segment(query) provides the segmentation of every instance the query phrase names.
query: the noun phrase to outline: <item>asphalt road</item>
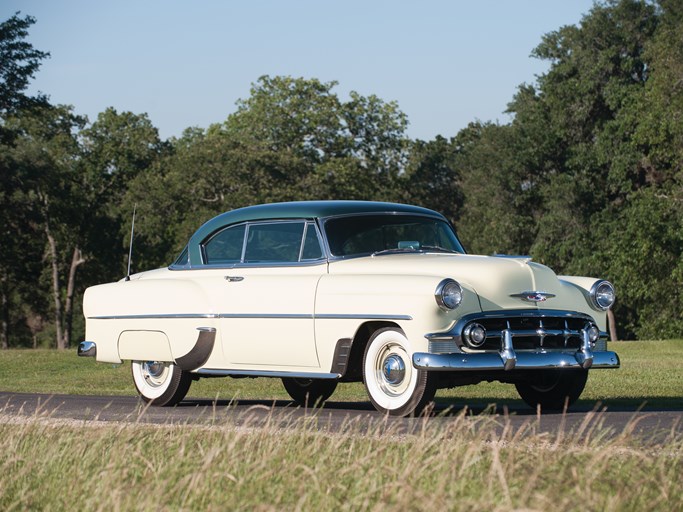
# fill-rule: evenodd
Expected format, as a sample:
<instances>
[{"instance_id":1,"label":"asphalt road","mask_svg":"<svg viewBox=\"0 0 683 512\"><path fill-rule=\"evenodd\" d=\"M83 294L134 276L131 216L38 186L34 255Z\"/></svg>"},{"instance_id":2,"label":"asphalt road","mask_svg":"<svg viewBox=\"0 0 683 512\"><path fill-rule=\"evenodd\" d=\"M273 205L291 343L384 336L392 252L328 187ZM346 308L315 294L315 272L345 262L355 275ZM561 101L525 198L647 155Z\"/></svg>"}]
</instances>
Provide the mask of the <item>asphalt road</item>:
<instances>
[{"instance_id":1,"label":"asphalt road","mask_svg":"<svg viewBox=\"0 0 683 512\"><path fill-rule=\"evenodd\" d=\"M305 410L288 401L246 401L232 402L189 398L176 407L166 408L145 406L137 397L56 395L0 392L0 416L38 417L64 420L112 422L130 422L154 424L195 424L228 425L259 428L265 425L289 428L304 423L319 430L340 432L351 426L372 431L389 430L396 433L414 433L426 428L436 427L464 419L473 428L487 428L499 433L511 428L516 432L579 434L587 428L604 427L614 436L626 432L654 442L665 439L673 431L683 434L683 410L639 410L635 408L588 410L574 409L566 413L540 414L523 407L497 410L457 407L448 410L438 409L428 418L389 418L375 411L368 402L328 402L322 410Z\"/></svg>"}]
</instances>

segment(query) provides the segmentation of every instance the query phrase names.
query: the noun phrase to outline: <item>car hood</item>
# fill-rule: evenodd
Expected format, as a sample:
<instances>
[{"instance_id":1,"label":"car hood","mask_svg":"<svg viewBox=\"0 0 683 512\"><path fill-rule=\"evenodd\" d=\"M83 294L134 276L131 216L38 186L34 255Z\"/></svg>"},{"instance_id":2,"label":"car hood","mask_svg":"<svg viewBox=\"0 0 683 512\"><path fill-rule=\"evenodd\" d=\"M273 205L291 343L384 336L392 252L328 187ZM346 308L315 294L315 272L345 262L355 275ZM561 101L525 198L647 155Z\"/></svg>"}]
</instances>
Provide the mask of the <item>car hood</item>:
<instances>
[{"instance_id":1,"label":"car hood","mask_svg":"<svg viewBox=\"0 0 683 512\"><path fill-rule=\"evenodd\" d=\"M587 311L586 291L572 283L562 280L549 268L526 257L509 257L432 253L411 253L409 254L390 254L334 261L329 264L329 274L388 274L400 276L409 275L429 275L455 279L464 286L477 293L483 311L506 309L533 308ZM538 302L525 300L526 292L542 292L549 294L546 299Z\"/></svg>"}]
</instances>

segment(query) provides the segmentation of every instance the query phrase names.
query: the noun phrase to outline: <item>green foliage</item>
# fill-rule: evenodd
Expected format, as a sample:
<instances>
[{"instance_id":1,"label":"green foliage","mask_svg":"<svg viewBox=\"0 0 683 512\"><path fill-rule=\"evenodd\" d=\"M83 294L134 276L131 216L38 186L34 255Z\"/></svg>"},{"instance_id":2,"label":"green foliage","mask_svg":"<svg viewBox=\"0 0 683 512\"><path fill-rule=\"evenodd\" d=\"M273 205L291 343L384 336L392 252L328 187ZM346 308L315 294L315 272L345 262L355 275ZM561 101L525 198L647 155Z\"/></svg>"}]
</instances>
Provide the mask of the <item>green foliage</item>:
<instances>
[{"instance_id":1,"label":"green foliage","mask_svg":"<svg viewBox=\"0 0 683 512\"><path fill-rule=\"evenodd\" d=\"M407 121L394 103L385 103L374 96L364 97L352 92L350 101L344 103L332 90L336 84L298 78L263 76L252 86L250 98L239 101L237 111L224 122L204 130L188 130L181 138L172 141L170 150L158 163L153 172L142 173L133 180L124 201L125 208L131 211L134 203L139 205L140 218L135 250L142 254L144 266L158 266L170 263L183 247L194 230L204 221L221 212L253 204L295 200L343 198L348 199L397 199L401 197L397 184L405 166L408 141L404 134Z\"/></svg>"},{"instance_id":2,"label":"green foliage","mask_svg":"<svg viewBox=\"0 0 683 512\"><path fill-rule=\"evenodd\" d=\"M29 83L39 68L42 60L48 57L49 53L43 52L36 49L25 40L28 35L28 28L36 22L35 18L28 16L21 18L19 11L0 24L0 117L35 104L45 104L46 98L42 97L27 97L24 92Z\"/></svg>"},{"instance_id":3,"label":"green foliage","mask_svg":"<svg viewBox=\"0 0 683 512\"><path fill-rule=\"evenodd\" d=\"M335 92L336 82L281 76L259 78L226 121L205 128L190 128L179 138L163 141L146 115L107 109L90 125L65 106L50 106L44 97L28 98L24 90L47 55L25 41L34 19L16 14L0 25L0 177L0 346L49 344L51 339L82 337L79 298L86 286L120 278L125 273L131 215L137 209L133 272L170 264L199 225L220 212L258 203L313 199L365 199L415 203L441 211L455 224L469 252L529 254L561 273L605 277L617 284L616 320L619 338L680 336L683 329L683 106L683 8L679 1L608 0L596 3L577 26L565 26L544 36L532 55L549 63L549 69L532 84L521 84L508 106L514 120L506 125L474 122L451 138L439 136L430 141L410 140L406 135L408 120L396 103L352 92L344 99Z\"/></svg>"}]
</instances>

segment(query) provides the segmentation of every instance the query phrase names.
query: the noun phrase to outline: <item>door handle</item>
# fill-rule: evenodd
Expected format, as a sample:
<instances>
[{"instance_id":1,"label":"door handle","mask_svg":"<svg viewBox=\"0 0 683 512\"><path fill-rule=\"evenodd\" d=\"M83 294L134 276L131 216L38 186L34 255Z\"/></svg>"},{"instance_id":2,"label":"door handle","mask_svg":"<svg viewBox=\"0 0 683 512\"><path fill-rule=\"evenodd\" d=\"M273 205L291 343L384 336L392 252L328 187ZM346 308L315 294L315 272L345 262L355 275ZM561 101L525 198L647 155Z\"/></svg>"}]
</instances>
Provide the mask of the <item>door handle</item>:
<instances>
[{"instance_id":1,"label":"door handle","mask_svg":"<svg viewBox=\"0 0 683 512\"><path fill-rule=\"evenodd\" d=\"M225 276L224 279L229 282L239 282L244 280L244 277L240 276Z\"/></svg>"}]
</instances>

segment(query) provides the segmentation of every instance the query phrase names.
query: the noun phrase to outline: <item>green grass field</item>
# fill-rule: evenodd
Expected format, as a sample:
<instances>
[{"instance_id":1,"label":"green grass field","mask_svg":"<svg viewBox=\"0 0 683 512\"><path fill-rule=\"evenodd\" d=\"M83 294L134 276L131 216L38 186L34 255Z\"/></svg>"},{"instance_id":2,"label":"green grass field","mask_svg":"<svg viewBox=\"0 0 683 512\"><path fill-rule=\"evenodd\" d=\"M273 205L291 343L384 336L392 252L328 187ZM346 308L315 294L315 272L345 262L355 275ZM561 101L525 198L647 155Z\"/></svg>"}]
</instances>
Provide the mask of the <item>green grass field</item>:
<instances>
[{"instance_id":1,"label":"green grass field","mask_svg":"<svg viewBox=\"0 0 683 512\"><path fill-rule=\"evenodd\" d=\"M518 428L506 427L506 417L470 416L464 410L447 422L424 421L421 428L410 434L382 421L364 426L350 418L339 432L331 433L318 424L315 416L288 426L277 413L262 427L217 422L199 425L159 425L103 423L4 414L0 408L0 511L141 510L309 510L326 511L403 510L652 511L678 510L683 502L683 435L679 431L661 432L655 441L634 434L635 422L618 433L603 427L599 415L590 415L580 426L551 433L541 431L533 420ZM594 371L583 401L638 405L644 402L683 410L682 340L614 344L610 347L621 354L623 368L613 371ZM114 367L77 358L74 353L28 350L0 352L0 389L7 391L134 395L129 366ZM190 395L202 397L283 399L288 397L277 379L208 379L195 383ZM467 403L509 403L515 401L514 387L499 385L480 385L440 392L441 399ZM362 385L342 385L332 399L366 401Z\"/></svg>"},{"instance_id":2,"label":"green grass field","mask_svg":"<svg viewBox=\"0 0 683 512\"><path fill-rule=\"evenodd\" d=\"M666 341L620 342L610 344L610 348L621 356L622 367L617 370L592 370L580 403L591 404L600 401L607 405L649 406L660 407L683 408L683 340ZM117 365L95 363L93 359L76 357L75 350L64 352L45 350L0 350L0 391L116 395L135 395L129 364ZM202 379L191 386L189 397L231 399L289 399L279 379L242 379L220 378L216 379ZM521 403L513 386L496 383L491 383L438 391L437 400L460 404ZM366 401L367 397L362 383L340 384L330 401Z\"/></svg>"}]
</instances>

